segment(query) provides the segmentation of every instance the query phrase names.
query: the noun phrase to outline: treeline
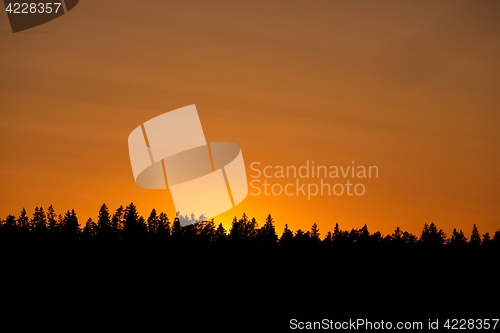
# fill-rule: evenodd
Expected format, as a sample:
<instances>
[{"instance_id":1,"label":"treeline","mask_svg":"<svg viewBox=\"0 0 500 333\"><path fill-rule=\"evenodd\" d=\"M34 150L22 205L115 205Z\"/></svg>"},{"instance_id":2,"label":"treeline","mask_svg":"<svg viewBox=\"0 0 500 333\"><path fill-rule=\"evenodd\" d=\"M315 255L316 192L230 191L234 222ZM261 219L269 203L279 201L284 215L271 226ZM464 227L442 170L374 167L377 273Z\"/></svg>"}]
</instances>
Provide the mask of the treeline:
<instances>
[{"instance_id":1,"label":"treeline","mask_svg":"<svg viewBox=\"0 0 500 333\"><path fill-rule=\"evenodd\" d=\"M454 230L449 239L443 230L437 228L434 223L424 224L421 234L417 236L398 228L390 235L382 235L379 231L370 233L366 224L361 229L341 230L337 222L333 230L322 235L316 223L308 230L299 229L294 232L286 224L283 231L278 235L272 216L268 215L262 226L259 226L255 218L249 218L245 213L240 219L234 218L229 230L225 229L222 223L216 224L213 219L182 227L180 221L183 217L178 215L171 221L165 213L158 213L154 208L147 218L140 216L135 205L132 203L126 207L121 206L112 214L105 203L100 207L97 220L89 218L81 229L75 210L68 211L63 215L56 215L52 204L46 211L41 207L36 207L30 218L24 208L18 217L10 215L0 221L0 240L4 242L26 240L35 241L96 242L110 243L131 241L164 244L212 245L216 246L227 245L246 247L257 245L261 247L277 246L291 249L322 248L359 249L393 248L402 249L418 248L435 249L500 249L500 228L492 237L488 232L481 235L474 223L470 236L466 237L462 230Z\"/></svg>"},{"instance_id":2,"label":"treeline","mask_svg":"<svg viewBox=\"0 0 500 333\"><path fill-rule=\"evenodd\" d=\"M110 318L110 328L121 322L130 327L130 318L137 318L138 309L147 311L140 327L157 318L162 326L191 330L227 327L229 331L241 327L257 331L265 327L278 332L288 329L291 318L312 322L326 318L343 322L358 318L401 321L422 319L426 323L437 318L496 318L495 298L492 294L498 287L498 259L500 252L500 232L480 234L475 225L466 237L462 231L456 231L449 237L433 223L426 224L418 236L397 228L389 235L369 231L366 225L359 229L342 230L337 223L332 231L322 231L314 223L309 230L291 230L286 224L283 230L277 230L271 214L261 223L245 215L234 219L228 229L212 220L181 227L181 216L172 218L153 209L147 217L139 215L135 204L112 211L103 203L96 217L80 224L74 209L58 216L51 205L46 210L38 206L31 215L23 209L18 216L9 215L0 222L0 269L2 273L2 301L23 317L16 325L24 321L38 323L57 322L67 328L68 316L74 316L74 326L96 318L96 325L102 325L102 317ZM47 309L48 313L35 320L41 309Z\"/></svg>"}]
</instances>

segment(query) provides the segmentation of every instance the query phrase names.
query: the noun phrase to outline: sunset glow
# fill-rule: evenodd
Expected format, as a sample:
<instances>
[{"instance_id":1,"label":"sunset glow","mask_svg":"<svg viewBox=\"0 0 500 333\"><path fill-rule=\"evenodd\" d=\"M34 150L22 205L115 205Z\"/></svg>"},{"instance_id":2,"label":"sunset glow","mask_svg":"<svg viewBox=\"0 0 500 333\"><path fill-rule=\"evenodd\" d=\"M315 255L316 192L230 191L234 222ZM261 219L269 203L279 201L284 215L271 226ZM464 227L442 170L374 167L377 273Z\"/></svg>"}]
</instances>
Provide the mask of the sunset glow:
<instances>
[{"instance_id":1,"label":"sunset glow","mask_svg":"<svg viewBox=\"0 0 500 333\"><path fill-rule=\"evenodd\" d=\"M126 139L135 128L162 113L196 103L207 142L233 142L241 148L249 183L249 194L239 205L214 218L228 229L234 216L239 218L244 212L262 224L269 213L273 216L279 235L286 222L290 228L307 230L316 222L322 236L338 222L342 229L360 228L366 223L370 230L390 234L398 227L418 235L424 224L433 222L448 234L456 227L468 235L474 222L482 234L500 229L500 93L500 3L493 1L405 1L309 1L185 2L158 1L139 7L136 0L81 1L71 13L36 28L12 34L6 14L0 16L0 131L2 162L0 181L2 188L1 219L9 214L18 215L23 207L31 214L36 206L53 206L58 214L74 207L80 222L96 217L103 202L112 210L133 202L144 217L154 208L174 219L175 210L170 190L148 190L135 185ZM307 163L312 177L301 177L299 168ZM304 193L296 188L305 183ZM265 195L264 180L269 184Z\"/></svg>"}]
</instances>

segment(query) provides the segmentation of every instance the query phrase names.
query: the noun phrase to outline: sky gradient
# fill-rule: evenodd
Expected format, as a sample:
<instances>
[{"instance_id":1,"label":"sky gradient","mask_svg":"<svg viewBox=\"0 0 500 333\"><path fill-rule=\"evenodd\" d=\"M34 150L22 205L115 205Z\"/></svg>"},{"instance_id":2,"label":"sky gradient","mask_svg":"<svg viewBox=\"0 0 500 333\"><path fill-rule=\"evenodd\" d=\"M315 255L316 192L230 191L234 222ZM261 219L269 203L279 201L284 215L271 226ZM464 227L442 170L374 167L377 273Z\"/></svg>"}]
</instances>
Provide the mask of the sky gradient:
<instances>
[{"instance_id":1,"label":"sky gradient","mask_svg":"<svg viewBox=\"0 0 500 333\"><path fill-rule=\"evenodd\" d=\"M362 196L270 196L248 196L240 205L214 219L229 228L232 217L247 213L262 225L267 214L272 213L279 235L285 223L292 229L308 229L316 221L322 236L338 222L342 229L361 228L366 222L371 232L391 233L397 226L419 235L424 223L434 223L449 235L454 227L469 235L474 222L482 234L500 229L500 19L499 1L209 1L177 1L85 0L64 16L33 29L12 34L6 14L0 14L0 149L2 160L0 171L1 197L0 216L17 215L24 206L31 216L35 207L53 205L58 214L74 207L81 223L97 216L100 205L105 202L112 211L133 201L146 218L153 207L173 218L175 211L169 191L141 189L134 183L127 146L128 134L140 124L167 111L196 103L206 140L234 142L241 147L248 175L255 175L249 164L297 166L313 160L316 165L337 166L361 165L378 167L380 177L363 180L367 192ZM269 180L283 184L291 180Z\"/></svg>"}]
</instances>

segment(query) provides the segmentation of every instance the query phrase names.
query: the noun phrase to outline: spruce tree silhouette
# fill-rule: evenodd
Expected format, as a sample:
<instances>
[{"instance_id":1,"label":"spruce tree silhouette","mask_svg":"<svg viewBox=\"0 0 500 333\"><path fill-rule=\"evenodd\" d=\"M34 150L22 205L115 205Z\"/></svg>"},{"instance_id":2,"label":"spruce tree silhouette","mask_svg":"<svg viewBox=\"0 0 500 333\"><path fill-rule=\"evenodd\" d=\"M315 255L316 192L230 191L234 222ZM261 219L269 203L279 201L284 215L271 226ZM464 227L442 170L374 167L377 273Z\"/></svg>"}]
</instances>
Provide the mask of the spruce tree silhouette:
<instances>
[{"instance_id":1,"label":"spruce tree silhouette","mask_svg":"<svg viewBox=\"0 0 500 333\"><path fill-rule=\"evenodd\" d=\"M276 245L277 245L278 237L275 230L274 221L271 215L272 214L269 214L266 219L263 226L259 229L258 236L259 243L263 246L268 247L272 247Z\"/></svg>"},{"instance_id":2,"label":"spruce tree silhouette","mask_svg":"<svg viewBox=\"0 0 500 333\"><path fill-rule=\"evenodd\" d=\"M429 249L435 249L442 248L446 241L446 234L440 228L439 231L433 222L430 225L424 224L420 240L425 247Z\"/></svg>"},{"instance_id":3,"label":"spruce tree silhouette","mask_svg":"<svg viewBox=\"0 0 500 333\"><path fill-rule=\"evenodd\" d=\"M16 235L17 231L17 224L16 217L13 215L9 214L5 220L2 224L0 231L1 233L1 242L7 242L16 241L17 239Z\"/></svg>"},{"instance_id":4,"label":"spruce tree silhouette","mask_svg":"<svg viewBox=\"0 0 500 333\"><path fill-rule=\"evenodd\" d=\"M454 228L452 234L451 238L449 242L449 246L455 250L464 249L467 244L467 239L461 230L457 232L456 228Z\"/></svg>"},{"instance_id":5,"label":"spruce tree silhouette","mask_svg":"<svg viewBox=\"0 0 500 333\"><path fill-rule=\"evenodd\" d=\"M337 241L341 238L342 234L342 231L339 226L338 222L336 222L332 236L332 241Z\"/></svg>"},{"instance_id":6,"label":"spruce tree silhouette","mask_svg":"<svg viewBox=\"0 0 500 333\"><path fill-rule=\"evenodd\" d=\"M159 218L155 209L152 209L152 210L147 220L147 231L150 237L155 238L158 232L159 226Z\"/></svg>"},{"instance_id":7,"label":"spruce tree silhouette","mask_svg":"<svg viewBox=\"0 0 500 333\"><path fill-rule=\"evenodd\" d=\"M40 238L45 236L47 231L47 222L46 215L42 207L36 207L31 222L32 227L35 235Z\"/></svg>"},{"instance_id":8,"label":"spruce tree silhouette","mask_svg":"<svg viewBox=\"0 0 500 333\"><path fill-rule=\"evenodd\" d=\"M303 230L299 228L299 229L296 230L295 234L293 240L294 238L294 244L298 246L304 244L305 234Z\"/></svg>"},{"instance_id":9,"label":"spruce tree silhouette","mask_svg":"<svg viewBox=\"0 0 500 333\"><path fill-rule=\"evenodd\" d=\"M99 210L96 229L96 234L98 238L99 239L103 241L108 241L111 239L113 232L113 228L111 224L111 218L108 207L105 203L103 203L100 208Z\"/></svg>"},{"instance_id":10,"label":"spruce tree silhouette","mask_svg":"<svg viewBox=\"0 0 500 333\"><path fill-rule=\"evenodd\" d=\"M231 226L229 232L228 238L231 242L231 243L235 245L237 244L241 244L241 240L243 239L243 234L241 225L241 221L236 218L236 216L234 216L233 221L232 219Z\"/></svg>"},{"instance_id":11,"label":"spruce tree silhouette","mask_svg":"<svg viewBox=\"0 0 500 333\"><path fill-rule=\"evenodd\" d=\"M379 248L382 246L384 239L383 235L379 232L381 231L377 231L370 235L370 246L371 246L378 249Z\"/></svg>"},{"instance_id":12,"label":"spruce tree silhouette","mask_svg":"<svg viewBox=\"0 0 500 333\"><path fill-rule=\"evenodd\" d=\"M361 229L357 230L356 241L357 244L360 249L366 249L370 247L371 236L367 226L365 223L364 225Z\"/></svg>"},{"instance_id":13,"label":"spruce tree silhouette","mask_svg":"<svg viewBox=\"0 0 500 333\"><path fill-rule=\"evenodd\" d=\"M352 242L350 238L350 232L341 230L338 223L336 223L334 229L332 236L332 246L338 250L344 250L352 246Z\"/></svg>"},{"instance_id":14,"label":"spruce tree silhouette","mask_svg":"<svg viewBox=\"0 0 500 333\"><path fill-rule=\"evenodd\" d=\"M197 236L201 235L200 234L200 230L203 226L204 222L199 222L201 223L193 223L185 226L181 228L182 238L182 242L194 250L194 248L197 244Z\"/></svg>"},{"instance_id":15,"label":"spruce tree silhouette","mask_svg":"<svg viewBox=\"0 0 500 333\"><path fill-rule=\"evenodd\" d=\"M322 241L321 239L322 248L326 251L328 251L332 249L333 247L333 233L329 230L325 235L325 236Z\"/></svg>"},{"instance_id":16,"label":"spruce tree silhouette","mask_svg":"<svg viewBox=\"0 0 500 333\"><path fill-rule=\"evenodd\" d=\"M245 212L243 213L241 218L237 220L234 216L232 223L230 231L229 238L236 244L247 246L253 244L257 237L259 231L258 224L255 218L249 219Z\"/></svg>"},{"instance_id":17,"label":"spruce tree silhouette","mask_svg":"<svg viewBox=\"0 0 500 333\"><path fill-rule=\"evenodd\" d=\"M120 205L112 216L111 223L112 232L117 238L120 237L120 234L123 229L124 221L124 211L125 211L122 205Z\"/></svg>"},{"instance_id":18,"label":"spruce tree silhouette","mask_svg":"<svg viewBox=\"0 0 500 333\"><path fill-rule=\"evenodd\" d=\"M418 241L417 236L414 235L406 231L403 232L403 236L402 238L406 246L412 246L416 245Z\"/></svg>"},{"instance_id":19,"label":"spruce tree silhouette","mask_svg":"<svg viewBox=\"0 0 500 333\"><path fill-rule=\"evenodd\" d=\"M215 235L214 240L217 245L221 246L225 245L225 243L227 236L226 231L222 223L219 223L219 224L215 232Z\"/></svg>"},{"instance_id":20,"label":"spruce tree silhouette","mask_svg":"<svg viewBox=\"0 0 500 333\"><path fill-rule=\"evenodd\" d=\"M360 235L359 230L353 228L349 231L348 236L349 242L351 246L355 244L356 244L356 248L357 246L358 245L362 243L358 242L358 239Z\"/></svg>"},{"instance_id":21,"label":"spruce tree silhouette","mask_svg":"<svg viewBox=\"0 0 500 333\"><path fill-rule=\"evenodd\" d=\"M92 218L89 218L86 223L83 229L82 234L82 239L83 239L89 242L90 241L94 240L96 235L97 235L97 225L93 220Z\"/></svg>"},{"instance_id":22,"label":"spruce tree silhouette","mask_svg":"<svg viewBox=\"0 0 500 333\"><path fill-rule=\"evenodd\" d=\"M253 241L254 240L255 240L258 234L258 231L259 227L256 219L255 218L253 216L251 220L246 222L246 224L243 229L244 235L249 239Z\"/></svg>"},{"instance_id":23,"label":"spruce tree silhouette","mask_svg":"<svg viewBox=\"0 0 500 333\"><path fill-rule=\"evenodd\" d=\"M293 232L289 229L288 224L285 224L283 232L279 240L279 244L284 247L288 247L292 245L293 243Z\"/></svg>"},{"instance_id":24,"label":"spruce tree silhouette","mask_svg":"<svg viewBox=\"0 0 500 333\"><path fill-rule=\"evenodd\" d=\"M20 215L18 218L17 223L19 229L23 234L27 234L30 230L29 221L25 208L22 208Z\"/></svg>"},{"instance_id":25,"label":"spruce tree silhouette","mask_svg":"<svg viewBox=\"0 0 500 333\"><path fill-rule=\"evenodd\" d=\"M479 247L481 244L481 237L480 235L477 227L476 224L474 224L472 230L469 242L469 245L474 248L479 248Z\"/></svg>"},{"instance_id":26,"label":"spruce tree silhouette","mask_svg":"<svg viewBox=\"0 0 500 333\"><path fill-rule=\"evenodd\" d=\"M51 205L50 205L47 210L47 229L49 236L53 236L57 235L58 229L57 221L56 219L57 217L53 206Z\"/></svg>"},{"instance_id":27,"label":"spruce tree silhouette","mask_svg":"<svg viewBox=\"0 0 500 333\"><path fill-rule=\"evenodd\" d=\"M183 231L182 227L180 223L179 217L176 215L172 224L171 233L171 238L174 245L179 245L183 237Z\"/></svg>"},{"instance_id":28,"label":"spruce tree silhouette","mask_svg":"<svg viewBox=\"0 0 500 333\"><path fill-rule=\"evenodd\" d=\"M247 215L243 213L241 218L239 219L237 224L238 228L237 227L238 233L238 238L240 242L244 242L245 245L247 245L250 239L249 226L248 227L249 221Z\"/></svg>"},{"instance_id":29,"label":"spruce tree silhouette","mask_svg":"<svg viewBox=\"0 0 500 333\"><path fill-rule=\"evenodd\" d=\"M158 227L156 233L156 237L159 242L164 241L162 242L166 242L170 239L171 233L171 228L169 219L167 215L167 214L163 213L163 212L159 214L158 221Z\"/></svg>"},{"instance_id":30,"label":"spruce tree silhouette","mask_svg":"<svg viewBox=\"0 0 500 333\"><path fill-rule=\"evenodd\" d=\"M132 203L125 208L123 224L123 235L125 239L130 240L135 240L140 239L143 233L143 229L144 225L143 224L143 220L141 221L135 205Z\"/></svg>"},{"instance_id":31,"label":"spruce tree silhouette","mask_svg":"<svg viewBox=\"0 0 500 333\"><path fill-rule=\"evenodd\" d=\"M403 238L403 232L400 228L399 225L395 230L390 237L391 246L397 250L401 250L404 247L405 243L404 239Z\"/></svg>"},{"instance_id":32,"label":"spruce tree silhouette","mask_svg":"<svg viewBox=\"0 0 500 333\"><path fill-rule=\"evenodd\" d=\"M491 248L491 237L489 233L490 232L486 232L482 237L481 248L485 249L486 250L490 250Z\"/></svg>"},{"instance_id":33,"label":"spruce tree silhouette","mask_svg":"<svg viewBox=\"0 0 500 333\"><path fill-rule=\"evenodd\" d=\"M216 227L215 224L214 219L210 219L212 220L207 221L202 224L200 223L202 227L200 231L200 239L203 243L204 245L208 245L214 242L215 240Z\"/></svg>"},{"instance_id":34,"label":"spruce tree silhouette","mask_svg":"<svg viewBox=\"0 0 500 333\"><path fill-rule=\"evenodd\" d=\"M50 205L47 209L47 229L48 233L51 237L55 237L57 235L58 231L57 217L56 213L54 209L54 206Z\"/></svg>"},{"instance_id":35,"label":"spruce tree silhouette","mask_svg":"<svg viewBox=\"0 0 500 333\"><path fill-rule=\"evenodd\" d=\"M69 209L65 214L62 221L61 229L61 233L63 238L68 241L73 241L77 240L80 236L80 230L79 226L78 219L74 210L73 208L70 213Z\"/></svg>"},{"instance_id":36,"label":"spruce tree silhouette","mask_svg":"<svg viewBox=\"0 0 500 333\"><path fill-rule=\"evenodd\" d=\"M313 224L310 231L310 238L312 242L313 245L318 245L320 242L320 236L319 229L317 225L317 223L313 223Z\"/></svg>"}]
</instances>

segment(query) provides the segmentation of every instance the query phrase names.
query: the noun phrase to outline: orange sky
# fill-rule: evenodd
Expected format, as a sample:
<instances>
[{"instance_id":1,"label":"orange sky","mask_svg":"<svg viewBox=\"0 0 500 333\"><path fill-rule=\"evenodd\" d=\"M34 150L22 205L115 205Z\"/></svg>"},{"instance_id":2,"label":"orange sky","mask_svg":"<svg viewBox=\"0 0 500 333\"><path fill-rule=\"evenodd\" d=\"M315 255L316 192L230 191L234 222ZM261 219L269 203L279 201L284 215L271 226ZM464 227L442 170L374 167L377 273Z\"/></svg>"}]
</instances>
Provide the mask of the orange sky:
<instances>
[{"instance_id":1,"label":"orange sky","mask_svg":"<svg viewBox=\"0 0 500 333\"><path fill-rule=\"evenodd\" d=\"M469 235L474 222L482 233L500 229L500 114L500 3L496 1L226 1L178 1L84 0L68 14L41 26L13 34L5 14L0 14L0 148L2 159L0 174L1 194L0 217L18 213L24 206L31 215L35 207L53 204L58 214L74 207L82 224L89 217L95 218L103 201L113 210L133 201L145 217L153 207L174 217L174 207L168 191L141 189L134 184L126 141L132 129L161 113L196 103L207 141L232 141L241 147L249 176L255 173L248 167L253 161L264 165L300 166L313 159L316 165L376 165L379 169L379 179L363 180L367 192L362 196L317 196L308 200L303 196L248 196L239 206L214 219L228 227L232 218L245 212L262 224L268 212L273 215L280 235L285 222L293 229L308 229L316 221L323 236L337 221L342 229L360 228L366 222L371 232L390 233L398 226L418 235L424 223L434 222L449 235L454 226Z\"/></svg>"}]
</instances>

